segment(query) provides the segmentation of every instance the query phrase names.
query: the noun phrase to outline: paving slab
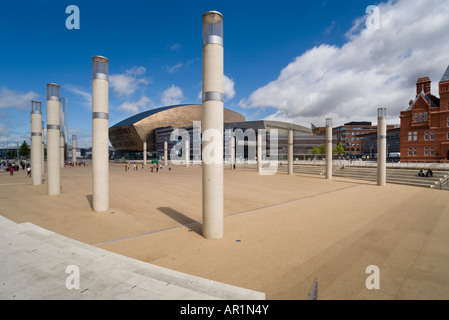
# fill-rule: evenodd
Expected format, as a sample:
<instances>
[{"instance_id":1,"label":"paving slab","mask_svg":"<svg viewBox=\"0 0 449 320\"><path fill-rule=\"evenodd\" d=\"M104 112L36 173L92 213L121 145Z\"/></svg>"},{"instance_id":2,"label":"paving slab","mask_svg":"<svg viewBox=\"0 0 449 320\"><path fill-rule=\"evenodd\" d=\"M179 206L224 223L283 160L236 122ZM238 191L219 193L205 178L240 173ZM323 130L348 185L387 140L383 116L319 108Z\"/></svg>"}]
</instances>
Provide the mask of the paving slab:
<instances>
[{"instance_id":1,"label":"paving slab","mask_svg":"<svg viewBox=\"0 0 449 320\"><path fill-rule=\"evenodd\" d=\"M23 234L19 237L9 231L0 236L6 245L14 239L23 246L28 241L47 241L44 248L50 257L66 254L64 264L72 263L72 253L84 263L95 256L106 265L86 271L86 278L91 279L102 270L111 271L109 252L132 259L127 268L120 264L120 269L131 268L133 282L138 282L143 277L151 277L167 283L165 271L155 278L152 271L145 271L134 263L142 263L259 293L264 293L267 300L305 300L316 277L319 284L319 299L449 299L449 275L446 271L449 264L449 199L446 191L392 184L380 188L373 182L337 177L330 181L319 175L296 174L289 176L282 172L273 175L259 176L254 168L225 170L224 214L225 234L222 240L207 240L201 236L201 166L176 167L170 172L151 173L149 169L125 172L120 164L110 164L110 211L99 213L93 212L91 206L91 167L65 168L61 170L62 193L57 196L46 196L46 185L32 186L25 173L11 177L0 174L0 215L21 225ZM133 295L122 273L117 273L110 283L110 287L122 288L114 297L124 299ZM380 271L380 290L369 290L365 285L368 275L365 269L371 265L378 266ZM62 249L56 235L42 235L33 229L37 226L58 235L87 245L90 249L67 242L67 246ZM76 297L104 298L103 290L89 289ZM24 262L43 261L29 246ZM10 257L21 251L16 248L3 251ZM27 262L17 270L32 270ZM101 254L92 253L91 248L102 249ZM64 269L58 281L66 281ZM46 274L45 270L35 271L40 277ZM99 288L109 286L98 279ZM201 300L205 292L198 292L198 296ZM52 291L54 297L59 291Z\"/></svg>"},{"instance_id":2,"label":"paving slab","mask_svg":"<svg viewBox=\"0 0 449 320\"><path fill-rule=\"evenodd\" d=\"M2 233L0 240L0 271L0 299L9 300L60 299L102 299L113 300L117 299L150 300L213 300L218 299L241 300L257 300L265 298L265 294L200 278L147 263L113 253L57 234L29 223L16 224L0 215L0 229ZM72 288L66 284L74 274L70 268L74 266L79 273L79 288ZM5 230L9 231L6 236Z\"/></svg>"}]
</instances>

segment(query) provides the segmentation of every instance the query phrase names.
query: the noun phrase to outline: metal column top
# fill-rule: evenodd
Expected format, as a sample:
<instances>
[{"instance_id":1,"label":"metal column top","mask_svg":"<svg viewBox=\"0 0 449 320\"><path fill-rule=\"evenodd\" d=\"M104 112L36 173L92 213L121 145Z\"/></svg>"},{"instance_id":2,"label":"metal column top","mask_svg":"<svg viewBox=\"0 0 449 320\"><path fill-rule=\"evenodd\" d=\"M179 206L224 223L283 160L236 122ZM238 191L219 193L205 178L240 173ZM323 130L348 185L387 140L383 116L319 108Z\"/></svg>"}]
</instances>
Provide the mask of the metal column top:
<instances>
[{"instance_id":1,"label":"metal column top","mask_svg":"<svg viewBox=\"0 0 449 320\"><path fill-rule=\"evenodd\" d=\"M220 12L214 11L208 11L203 16L203 46L209 44L218 44L223 46L223 16Z\"/></svg>"}]
</instances>

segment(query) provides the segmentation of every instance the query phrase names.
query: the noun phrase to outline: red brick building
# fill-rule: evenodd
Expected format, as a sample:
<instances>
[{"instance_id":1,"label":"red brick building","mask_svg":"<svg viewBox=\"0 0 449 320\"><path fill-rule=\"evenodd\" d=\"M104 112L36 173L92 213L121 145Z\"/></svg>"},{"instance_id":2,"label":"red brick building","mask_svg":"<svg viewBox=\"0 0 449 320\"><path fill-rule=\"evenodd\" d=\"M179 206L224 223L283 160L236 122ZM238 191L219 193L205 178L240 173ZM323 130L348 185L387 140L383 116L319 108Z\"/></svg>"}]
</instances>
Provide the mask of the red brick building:
<instances>
[{"instance_id":1,"label":"red brick building","mask_svg":"<svg viewBox=\"0 0 449 320\"><path fill-rule=\"evenodd\" d=\"M360 121L353 121L337 127L333 127L333 135L336 139L337 144L341 142L347 155L357 157L368 154L363 151L363 140L366 135L373 133L377 134L377 125L373 126L372 122ZM316 127L312 124L312 131L314 135L325 135L325 127ZM396 125L387 125L387 131L398 127ZM378 151L374 149L374 153Z\"/></svg>"},{"instance_id":2,"label":"red brick building","mask_svg":"<svg viewBox=\"0 0 449 320\"><path fill-rule=\"evenodd\" d=\"M366 134L375 133L377 134L377 125L373 126L371 122L359 121L353 121L355 122L350 122L338 127L333 128L333 133L337 138L337 143L342 142L345 150L348 155L359 156L363 155L363 139ZM396 125L387 125L388 130L392 129L396 127Z\"/></svg>"},{"instance_id":3,"label":"red brick building","mask_svg":"<svg viewBox=\"0 0 449 320\"><path fill-rule=\"evenodd\" d=\"M431 80L427 77L419 78L416 85L416 95L415 99L409 102L409 107L406 111L402 111L400 116L401 124L401 162L415 162L432 161L441 162L449 160L449 66L439 83L439 98L431 94Z\"/></svg>"}]
</instances>

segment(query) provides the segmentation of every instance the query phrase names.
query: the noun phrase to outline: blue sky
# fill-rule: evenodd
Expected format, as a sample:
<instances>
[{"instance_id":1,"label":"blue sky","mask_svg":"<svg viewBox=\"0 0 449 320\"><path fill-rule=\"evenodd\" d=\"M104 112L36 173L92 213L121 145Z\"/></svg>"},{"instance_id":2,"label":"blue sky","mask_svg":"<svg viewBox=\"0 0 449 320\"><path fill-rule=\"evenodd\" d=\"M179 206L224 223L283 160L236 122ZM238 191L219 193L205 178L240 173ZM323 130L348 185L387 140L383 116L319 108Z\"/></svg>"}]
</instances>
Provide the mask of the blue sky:
<instances>
[{"instance_id":1,"label":"blue sky","mask_svg":"<svg viewBox=\"0 0 449 320\"><path fill-rule=\"evenodd\" d=\"M210 10L220 11L224 17L225 76L225 106L244 114L248 120L267 119L290 121L309 127L311 123L323 126L325 117L332 117L336 126L352 120L375 121L377 107L387 107L390 122L399 124L399 114L414 97L414 84L419 76L430 76L435 87L449 64L448 47L448 3L427 0L417 1L403 0L379 2L362 0L346 1L254 1L250 0L202 1L120 1L116 0L64 1L58 0L44 1L19 0L0 3L0 146L5 148L7 138L10 143L29 141L30 100L42 100L45 121L46 84L51 82L61 84L61 96L69 98L69 136L77 134L80 146L90 146L91 122L91 60L94 55L104 55L110 60L110 126L136 113L170 104L200 103L202 56L201 19L203 13ZM366 30L365 21L368 16L365 11L369 5L380 5L380 30ZM77 5L80 11L80 30L67 30L65 23L69 15L65 12L68 5Z\"/></svg>"}]
</instances>

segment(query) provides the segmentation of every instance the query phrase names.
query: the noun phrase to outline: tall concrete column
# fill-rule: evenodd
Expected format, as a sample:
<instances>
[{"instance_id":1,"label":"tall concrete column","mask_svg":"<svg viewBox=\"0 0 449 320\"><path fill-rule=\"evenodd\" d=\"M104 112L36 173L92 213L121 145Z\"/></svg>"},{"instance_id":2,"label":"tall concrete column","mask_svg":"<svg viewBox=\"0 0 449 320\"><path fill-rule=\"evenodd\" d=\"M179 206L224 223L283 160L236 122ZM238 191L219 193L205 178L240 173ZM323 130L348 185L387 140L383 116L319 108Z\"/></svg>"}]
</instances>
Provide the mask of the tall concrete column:
<instances>
[{"instance_id":1,"label":"tall concrete column","mask_svg":"<svg viewBox=\"0 0 449 320\"><path fill-rule=\"evenodd\" d=\"M257 137L257 170L260 175L262 171L262 136L260 132L262 131L258 130Z\"/></svg>"},{"instance_id":2,"label":"tall concrete column","mask_svg":"<svg viewBox=\"0 0 449 320\"><path fill-rule=\"evenodd\" d=\"M164 143L164 166L167 167L168 165L168 141L165 140Z\"/></svg>"},{"instance_id":3,"label":"tall concrete column","mask_svg":"<svg viewBox=\"0 0 449 320\"><path fill-rule=\"evenodd\" d=\"M45 167L45 141L44 136L45 132L44 127L44 121L42 121L42 139L41 156L41 172L42 176L44 175Z\"/></svg>"},{"instance_id":4,"label":"tall concrete column","mask_svg":"<svg viewBox=\"0 0 449 320\"><path fill-rule=\"evenodd\" d=\"M186 150L185 155L186 167L189 167L190 165L190 141L188 140L186 140L185 144L185 148Z\"/></svg>"},{"instance_id":5,"label":"tall concrete column","mask_svg":"<svg viewBox=\"0 0 449 320\"><path fill-rule=\"evenodd\" d=\"M143 143L143 163L145 167L147 164L147 143L145 140Z\"/></svg>"},{"instance_id":6,"label":"tall concrete column","mask_svg":"<svg viewBox=\"0 0 449 320\"><path fill-rule=\"evenodd\" d=\"M333 138L332 127L332 119L328 118L326 120L326 143L325 141L326 152L325 157L326 155L326 172L325 170L326 179L332 179L332 166L333 162L332 155L332 142Z\"/></svg>"},{"instance_id":7,"label":"tall concrete column","mask_svg":"<svg viewBox=\"0 0 449 320\"><path fill-rule=\"evenodd\" d=\"M293 147L294 135L293 130L289 130L288 135L288 175L293 175Z\"/></svg>"},{"instance_id":8,"label":"tall concrete column","mask_svg":"<svg viewBox=\"0 0 449 320\"><path fill-rule=\"evenodd\" d=\"M42 130L41 126L42 122L42 111L41 102L36 101L32 101L31 104L31 169L32 185L41 185L42 183L42 145Z\"/></svg>"},{"instance_id":9,"label":"tall concrete column","mask_svg":"<svg viewBox=\"0 0 449 320\"><path fill-rule=\"evenodd\" d=\"M67 98L61 96L60 101L60 165L61 169L63 169L65 164L66 148L66 138L67 123L68 125L67 118Z\"/></svg>"},{"instance_id":10,"label":"tall concrete column","mask_svg":"<svg viewBox=\"0 0 449 320\"><path fill-rule=\"evenodd\" d=\"M65 156L65 142L64 133L62 132L60 132L60 166L62 170L64 168Z\"/></svg>"},{"instance_id":11,"label":"tall concrete column","mask_svg":"<svg viewBox=\"0 0 449 320\"><path fill-rule=\"evenodd\" d=\"M377 186L386 186L386 153L387 137L386 114L386 108L378 108L378 127L377 132L378 136L377 151Z\"/></svg>"},{"instance_id":12,"label":"tall concrete column","mask_svg":"<svg viewBox=\"0 0 449 320\"><path fill-rule=\"evenodd\" d=\"M105 211L109 209L109 152L108 129L108 112L109 108L108 97L109 88L108 67L108 59L100 56L94 56L92 60L93 71L92 88L92 161L93 183L93 210L97 212Z\"/></svg>"},{"instance_id":13,"label":"tall concrete column","mask_svg":"<svg viewBox=\"0 0 449 320\"><path fill-rule=\"evenodd\" d=\"M205 238L210 239L221 239L223 236L223 182L224 178L223 165L223 116L224 112L223 107L223 51L223 17L221 13L215 11L205 12L202 18L203 24L203 47L202 51L203 59L203 73L202 90L203 94L202 113L202 130L203 134L202 155L203 159L202 170L202 233ZM214 146L212 152L211 149L210 145Z\"/></svg>"},{"instance_id":14,"label":"tall concrete column","mask_svg":"<svg viewBox=\"0 0 449 320\"><path fill-rule=\"evenodd\" d=\"M235 148L236 145L235 138L236 140L235 136L231 136L231 170L234 170L235 168L236 159L235 158L235 153L236 155Z\"/></svg>"},{"instance_id":15,"label":"tall concrete column","mask_svg":"<svg viewBox=\"0 0 449 320\"><path fill-rule=\"evenodd\" d=\"M77 144L76 135L72 135L72 162L74 165L77 161L77 153L76 155L77 149Z\"/></svg>"},{"instance_id":16,"label":"tall concrete column","mask_svg":"<svg viewBox=\"0 0 449 320\"><path fill-rule=\"evenodd\" d=\"M48 191L48 195L55 195L60 194L61 190L60 177L60 102L59 100L60 86L56 84L47 84L47 169Z\"/></svg>"}]
</instances>

